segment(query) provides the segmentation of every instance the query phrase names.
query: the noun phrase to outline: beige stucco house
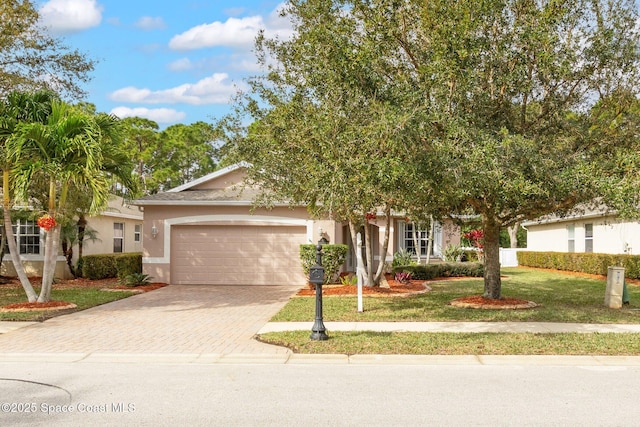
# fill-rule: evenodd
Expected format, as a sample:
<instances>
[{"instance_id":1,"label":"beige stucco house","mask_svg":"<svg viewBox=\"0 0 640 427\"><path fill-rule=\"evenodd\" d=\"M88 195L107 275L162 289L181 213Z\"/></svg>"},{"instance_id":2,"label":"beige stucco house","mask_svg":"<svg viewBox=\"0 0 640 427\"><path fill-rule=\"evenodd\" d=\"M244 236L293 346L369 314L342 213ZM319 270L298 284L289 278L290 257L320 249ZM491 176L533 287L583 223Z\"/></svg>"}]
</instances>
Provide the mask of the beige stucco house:
<instances>
[{"instance_id":1,"label":"beige stucco house","mask_svg":"<svg viewBox=\"0 0 640 427\"><path fill-rule=\"evenodd\" d=\"M109 202L108 207L99 215L87 218L87 227L96 231L96 240L84 240L83 255L134 252L142 252L142 236L143 214L138 207L127 204L122 198L113 196ZM46 233L38 227L35 221L18 220L14 224L14 232L17 241L21 259L28 276L41 276L44 259L44 245ZM55 276L61 278L68 278L72 275L66 265L66 259L62 254L58 257ZM8 251L6 251L2 263L0 274L7 276L16 276L15 270ZM73 247L74 259L74 266L77 261L78 251L77 244Z\"/></svg>"},{"instance_id":2,"label":"beige stucco house","mask_svg":"<svg viewBox=\"0 0 640 427\"><path fill-rule=\"evenodd\" d=\"M547 216L534 221L524 222L523 226L527 229L527 250L536 251L563 252L587 252L617 254L640 254L640 225L639 221L623 220L607 209L591 209L577 214L564 217Z\"/></svg>"},{"instance_id":3,"label":"beige stucco house","mask_svg":"<svg viewBox=\"0 0 640 427\"><path fill-rule=\"evenodd\" d=\"M253 201L258 191L241 186L245 173L245 165L232 165L169 191L145 197L132 202L144 209L143 246L143 272L151 276L154 280L171 284L268 285L283 283L306 283L299 258L299 245L307 243L317 243L321 234L332 243L350 244L347 225L331 220L312 220L305 206L291 206L285 203L277 204L269 209L255 207ZM371 221L372 243L377 260L392 261L393 253L400 248L414 245L412 224L399 217L392 221L389 251L381 257L379 247L384 235L384 221L378 219ZM446 245L459 243L459 232L452 227L440 227L436 228L434 251L437 257ZM344 269L354 271L353 256L345 264ZM417 244L426 250L425 235Z\"/></svg>"}]
</instances>

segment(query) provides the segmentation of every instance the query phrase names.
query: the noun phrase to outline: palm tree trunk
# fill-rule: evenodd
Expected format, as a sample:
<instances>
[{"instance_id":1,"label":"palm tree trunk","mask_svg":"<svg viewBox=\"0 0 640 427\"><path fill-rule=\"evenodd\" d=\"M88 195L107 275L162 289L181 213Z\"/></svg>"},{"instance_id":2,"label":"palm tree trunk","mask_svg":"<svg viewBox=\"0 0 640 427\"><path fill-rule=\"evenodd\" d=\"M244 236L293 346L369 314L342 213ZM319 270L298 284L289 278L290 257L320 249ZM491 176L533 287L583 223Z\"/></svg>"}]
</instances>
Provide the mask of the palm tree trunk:
<instances>
[{"instance_id":1,"label":"palm tree trunk","mask_svg":"<svg viewBox=\"0 0 640 427\"><path fill-rule=\"evenodd\" d=\"M45 254L43 271L42 286L38 300L38 302L46 302L50 301L51 291L54 278L58 252L60 231L61 226L59 224L47 231L47 238L45 244Z\"/></svg>"},{"instance_id":2,"label":"palm tree trunk","mask_svg":"<svg viewBox=\"0 0 640 427\"><path fill-rule=\"evenodd\" d=\"M20 260L18 247L17 246L15 236L13 232L10 210L9 172L6 169L3 173L3 216L5 232L12 262L17 275L24 290L29 302L35 302L37 298L37 295L26 274L23 266Z\"/></svg>"}]
</instances>

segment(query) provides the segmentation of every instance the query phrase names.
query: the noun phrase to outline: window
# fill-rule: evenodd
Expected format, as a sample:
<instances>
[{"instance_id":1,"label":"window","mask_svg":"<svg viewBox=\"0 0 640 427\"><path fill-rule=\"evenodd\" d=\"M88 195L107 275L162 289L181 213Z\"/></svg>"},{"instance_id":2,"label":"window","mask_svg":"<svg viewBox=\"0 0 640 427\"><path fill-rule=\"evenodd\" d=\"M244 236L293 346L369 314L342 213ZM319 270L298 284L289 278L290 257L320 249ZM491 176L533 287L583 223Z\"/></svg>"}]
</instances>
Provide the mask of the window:
<instances>
[{"instance_id":1,"label":"window","mask_svg":"<svg viewBox=\"0 0 640 427\"><path fill-rule=\"evenodd\" d=\"M122 253L124 244L124 223L114 223L114 240L113 253Z\"/></svg>"},{"instance_id":2,"label":"window","mask_svg":"<svg viewBox=\"0 0 640 427\"><path fill-rule=\"evenodd\" d=\"M569 224L567 228L568 232L568 252L575 252L575 225L571 224L570 226Z\"/></svg>"},{"instance_id":3,"label":"window","mask_svg":"<svg viewBox=\"0 0 640 427\"><path fill-rule=\"evenodd\" d=\"M19 254L40 254L40 230L35 221L19 220L12 226L19 252ZM5 252L8 253L9 249L7 244L5 244ZM2 231L4 231L4 227L2 227Z\"/></svg>"},{"instance_id":4,"label":"window","mask_svg":"<svg viewBox=\"0 0 640 427\"><path fill-rule=\"evenodd\" d=\"M14 230L19 248L20 254L40 254L40 229L34 221L19 221L16 227L14 225Z\"/></svg>"},{"instance_id":5,"label":"window","mask_svg":"<svg viewBox=\"0 0 640 427\"><path fill-rule=\"evenodd\" d=\"M417 254L416 248L419 248L421 256L427 256L428 240L428 231L416 228L414 224L410 222L400 221L398 225L399 231L399 247L406 250L406 251L415 255Z\"/></svg>"},{"instance_id":6,"label":"window","mask_svg":"<svg viewBox=\"0 0 640 427\"><path fill-rule=\"evenodd\" d=\"M593 252L593 224L585 224L585 252Z\"/></svg>"},{"instance_id":7,"label":"window","mask_svg":"<svg viewBox=\"0 0 640 427\"><path fill-rule=\"evenodd\" d=\"M135 225L134 237L134 241L136 242L140 242L141 240L141 233L142 225L138 224Z\"/></svg>"}]
</instances>

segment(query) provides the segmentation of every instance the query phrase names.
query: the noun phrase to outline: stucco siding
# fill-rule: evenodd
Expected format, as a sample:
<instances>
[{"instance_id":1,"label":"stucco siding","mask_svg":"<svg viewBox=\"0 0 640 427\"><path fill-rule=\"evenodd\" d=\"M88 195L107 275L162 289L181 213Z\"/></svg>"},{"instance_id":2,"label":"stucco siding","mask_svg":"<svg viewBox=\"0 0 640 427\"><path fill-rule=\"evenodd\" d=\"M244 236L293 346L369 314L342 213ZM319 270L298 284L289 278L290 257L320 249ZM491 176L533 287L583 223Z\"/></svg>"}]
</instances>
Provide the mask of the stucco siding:
<instances>
[{"instance_id":1,"label":"stucco siding","mask_svg":"<svg viewBox=\"0 0 640 427\"><path fill-rule=\"evenodd\" d=\"M585 252L589 241L592 240L593 252L598 253L623 254L640 254L640 223L631 221L623 221L612 216L589 218L575 218L568 220L539 224L527 224L527 249L534 251L545 251L568 252L571 230L573 230L574 252ZM587 228L590 223L592 230L592 238L587 237Z\"/></svg>"}]
</instances>

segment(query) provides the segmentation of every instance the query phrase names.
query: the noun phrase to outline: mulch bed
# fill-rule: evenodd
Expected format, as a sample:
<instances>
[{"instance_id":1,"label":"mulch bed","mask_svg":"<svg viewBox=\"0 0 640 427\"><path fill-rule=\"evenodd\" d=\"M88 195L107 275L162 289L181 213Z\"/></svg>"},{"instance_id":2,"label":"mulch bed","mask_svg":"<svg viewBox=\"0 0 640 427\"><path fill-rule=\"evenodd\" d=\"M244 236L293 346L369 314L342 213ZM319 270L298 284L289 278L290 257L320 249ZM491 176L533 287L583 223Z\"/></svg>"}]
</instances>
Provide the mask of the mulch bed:
<instances>
[{"instance_id":1,"label":"mulch bed","mask_svg":"<svg viewBox=\"0 0 640 427\"><path fill-rule=\"evenodd\" d=\"M365 286L362 287L363 295L384 297L395 296L407 296L430 291L431 289L424 280L412 280L407 283L396 282L390 274L385 276L388 286L369 287ZM331 284L322 286L322 292L323 296L352 296L357 295L357 285L352 285ZM310 285L300 290L296 295L299 296L315 296L315 286Z\"/></svg>"}]
</instances>

